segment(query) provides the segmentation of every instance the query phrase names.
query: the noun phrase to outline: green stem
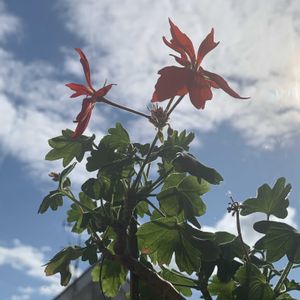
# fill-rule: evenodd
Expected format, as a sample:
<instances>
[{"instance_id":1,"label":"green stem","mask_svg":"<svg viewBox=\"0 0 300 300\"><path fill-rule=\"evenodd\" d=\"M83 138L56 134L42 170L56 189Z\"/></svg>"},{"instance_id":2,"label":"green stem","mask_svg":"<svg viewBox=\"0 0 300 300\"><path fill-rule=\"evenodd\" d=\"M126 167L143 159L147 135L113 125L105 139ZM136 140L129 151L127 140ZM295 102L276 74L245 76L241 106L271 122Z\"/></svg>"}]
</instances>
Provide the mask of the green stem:
<instances>
[{"instance_id":1,"label":"green stem","mask_svg":"<svg viewBox=\"0 0 300 300\"><path fill-rule=\"evenodd\" d=\"M93 142L93 146L98 150L99 149L97 145Z\"/></svg>"},{"instance_id":2,"label":"green stem","mask_svg":"<svg viewBox=\"0 0 300 300\"><path fill-rule=\"evenodd\" d=\"M129 112L137 115L142 116L148 119L150 119L150 116L143 113L127 107L113 102L103 97L102 96L99 100L99 102L102 102L108 104L112 106Z\"/></svg>"},{"instance_id":3,"label":"green stem","mask_svg":"<svg viewBox=\"0 0 300 300\"><path fill-rule=\"evenodd\" d=\"M87 211L89 212L93 212L93 210L88 207L80 202L81 201L78 201L70 190L67 191L69 192L67 192L63 190L61 190L62 194L67 197L81 208L83 208Z\"/></svg>"},{"instance_id":4,"label":"green stem","mask_svg":"<svg viewBox=\"0 0 300 300\"><path fill-rule=\"evenodd\" d=\"M289 261L287 265L283 271L280 278L279 279L274 289L274 291L275 295L279 294L281 288L284 282L293 266L293 263Z\"/></svg>"},{"instance_id":5,"label":"green stem","mask_svg":"<svg viewBox=\"0 0 300 300\"><path fill-rule=\"evenodd\" d=\"M150 201L147 199L144 200L154 209L162 216L165 217L166 215L158 208Z\"/></svg>"},{"instance_id":6,"label":"green stem","mask_svg":"<svg viewBox=\"0 0 300 300\"><path fill-rule=\"evenodd\" d=\"M130 222L129 229L129 241L130 253L133 258L138 259L139 255L137 240L136 231L137 233L137 225L134 219L132 218ZM139 300L139 278L137 274L131 271L130 274L130 299L133 300ZM133 216L136 217L136 215L134 212Z\"/></svg>"},{"instance_id":7,"label":"green stem","mask_svg":"<svg viewBox=\"0 0 300 300\"><path fill-rule=\"evenodd\" d=\"M241 228L240 224L239 211L238 209L236 212L236 224L239 238L245 255L245 260L248 262L250 262L250 258L247 250L244 243L242 236Z\"/></svg>"},{"instance_id":8,"label":"green stem","mask_svg":"<svg viewBox=\"0 0 300 300\"><path fill-rule=\"evenodd\" d=\"M155 146L158 139L158 135L157 133L152 143L145 159L135 179L135 180L132 185L132 190L134 190L138 185L140 181L140 179L144 170L144 169L147 164L151 154Z\"/></svg>"}]
</instances>

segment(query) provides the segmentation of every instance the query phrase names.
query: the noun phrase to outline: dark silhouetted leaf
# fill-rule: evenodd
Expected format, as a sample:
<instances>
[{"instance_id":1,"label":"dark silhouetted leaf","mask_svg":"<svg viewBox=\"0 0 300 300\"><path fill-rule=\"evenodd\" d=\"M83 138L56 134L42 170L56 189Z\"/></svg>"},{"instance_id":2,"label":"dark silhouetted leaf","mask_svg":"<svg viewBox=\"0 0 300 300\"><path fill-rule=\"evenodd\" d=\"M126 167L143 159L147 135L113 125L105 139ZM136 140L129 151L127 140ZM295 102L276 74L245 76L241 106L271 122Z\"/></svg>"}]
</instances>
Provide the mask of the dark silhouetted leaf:
<instances>
[{"instance_id":1,"label":"dark silhouetted leaf","mask_svg":"<svg viewBox=\"0 0 300 300\"><path fill-rule=\"evenodd\" d=\"M281 222L269 221L261 221L255 223L253 227L257 231L266 235L255 243L255 248L261 250L266 250L267 256L267 261L274 262L286 255L291 262L296 263L300 263L300 233L296 229L291 226Z\"/></svg>"},{"instance_id":2,"label":"dark silhouetted leaf","mask_svg":"<svg viewBox=\"0 0 300 300\"><path fill-rule=\"evenodd\" d=\"M81 256L83 251L82 248L76 246L74 247L69 247L65 248L54 256L46 265L45 272L46 276L55 275L53 274L60 273L61 278L61 282L60 280L61 285L66 286L69 282L71 278L71 275L69 267L71 261L76 259Z\"/></svg>"},{"instance_id":3,"label":"dark silhouetted leaf","mask_svg":"<svg viewBox=\"0 0 300 300\"><path fill-rule=\"evenodd\" d=\"M173 164L174 166L176 171L181 172L187 172L194 176L196 176L199 180L203 179L212 184L219 184L223 179L221 175L214 169L207 167L199 162L196 158L189 154L185 153L181 153L177 155L177 157L173 160Z\"/></svg>"},{"instance_id":4,"label":"dark silhouetted leaf","mask_svg":"<svg viewBox=\"0 0 300 300\"><path fill-rule=\"evenodd\" d=\"M236 290L237 299L250 300L257 299L270 300L274 300L275 296L273 291L270 286L267 282L265 277L256 266L250 263L246 263L245 265L239 268L235 275L235 279L241 284Z\"/></svg>"},{"instance_id":5,"label":"dark silhouetted leaf","mask_svg":"<svg viewBox=\"0 0 300 300\"><path fill-rule=\"evenodd\" d=\"M42 214L44 213L50 208L53 210L57 210L58 207L63 205L63 197L60 191L56 190L52 191L50 191L50 192L43 200L39 208L38 213Z\"/></svg>"}]
</instances>

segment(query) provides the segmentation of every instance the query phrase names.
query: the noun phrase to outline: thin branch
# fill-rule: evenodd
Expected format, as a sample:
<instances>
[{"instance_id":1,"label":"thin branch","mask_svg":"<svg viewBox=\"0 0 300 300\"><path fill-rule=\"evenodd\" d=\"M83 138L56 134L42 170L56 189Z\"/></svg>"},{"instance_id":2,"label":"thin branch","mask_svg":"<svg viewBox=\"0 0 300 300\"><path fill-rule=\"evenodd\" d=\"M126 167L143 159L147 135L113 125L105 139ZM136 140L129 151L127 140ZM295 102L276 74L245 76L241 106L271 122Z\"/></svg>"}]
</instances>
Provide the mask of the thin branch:
<instances>
[{"instance_id":1,"label":"thin branch","mask_svg":"<svg viewBox=\"0 0 300 300\"><path fill-rule=\"evenodd\" d=\"M173 106L171 108L168 113L168 118L170 115L176 107L181 101L185 95L181 96L180 96Z\"/></svg>"},{"instance_id":2,"label":"thin branch","mask_svg":"<svg viewBox=\"0 0 300 300\"><path fill-rule=\"evenodd\" d=\"M93 212L93 210L88 207L75 198L75 197L71 191L71 190L68 189L68 192L64 191L65 190L60 190L63 195L67 197L76 204L78 205L82 212L85 212L81 209L83 208L87 211L89 212Z\"/></svg>"},{"instance_id":3,"label":"thin branch","mask_svg":"<svg viewBox=\"0 0 300 300\"><path fill-rule=\"evenodd\" d=\"M282 286L289 273L293 266L293 263L289 261L287 265L283 271L280 278L279 279L274 289L274 292L276 296L279 293Z\"/></svg>"},{"instance_id":4,"label":"thin branch","mask_svg":"<svg viewBox=\"0 0 300 300\"><path fill-rule=\"evenodd\" d=\"M113 102L103 97L102 96L99 100L99 102L102 102L108 104L112 106L129 112L146 118L149 119L150 119L150 116L143 113L127 107Z\"/></svg>"},{"instance_id":5,"label":"thin branch","mask_svg":"<svg viewBox=\"0 0 300 300\"><path fill-rule=\"evenodd\" d=\"M144 200L152 207L152 208L158 212L161 216L166 217L166 215L158 208L150 201L147 199Z\"/></svg>"}]
</instances>

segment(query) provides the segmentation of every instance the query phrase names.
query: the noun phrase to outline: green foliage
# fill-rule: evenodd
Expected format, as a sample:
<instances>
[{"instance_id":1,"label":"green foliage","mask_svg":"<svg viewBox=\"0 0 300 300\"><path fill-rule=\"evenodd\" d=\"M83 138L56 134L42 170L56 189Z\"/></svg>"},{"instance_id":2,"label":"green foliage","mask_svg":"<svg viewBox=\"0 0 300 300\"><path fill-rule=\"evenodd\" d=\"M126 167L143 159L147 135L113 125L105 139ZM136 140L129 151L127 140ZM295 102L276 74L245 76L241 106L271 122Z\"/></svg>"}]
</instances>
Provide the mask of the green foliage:
<instances>
[{"instance_id":1,"label":"green foliage","mask_svg":"<svg viewBox=\"0 0 300 300\"><path fill-rule=\"evenodd\" d=\"M48 195L44 198L38 210L38 213L42 214L44 213L50 208L55 211L56 209L57 211L58 207L63 205L63 197L60 191L56 190L52 191L50 191Z\"/></svg>"},{"instance_id":2,"label":"green foliage","mask_svg":"<svg viewBox=\"0 0 300 300\"><path fill-rule=\"evenodd\" d=\"M211 295L216 296L216 300L234 300L233 292L236 287L236 283L232 280L225 282L220 281L218 277L217 276L213 276L212 280L209 285L208 288L208 289L211 294Z\"/></svg>"},{"instance_id":3,"label":"green foliage","mask_svg":"<svg viewBox=\"0 0 300 300\"><path fill-rule=\"evenodd\" d=\"M87 162L86 169L91 172L98 170L100 175L105 175L109 177L128 177L133 172L134 154L134 148L130 146L130 140L127 132L120 123L117 123L115 128L110 128L108 131L109 134L103 137L98 146L98 149L91 151L91 156L87 158Z\"/></svg>"},{"instance_id":4,"label":"green foliage","mask_svg":"<svg viewBox=\"0 0 300 300\"><path fill-rule=\"evenodd\" d=\"M68 129L67 129L62 131L62 135L51 139L48 142L53 149L48 152L45 159L50 161L55 160L62 159L63 166L65 167L75 158L79 162L81 162L84 156L85 152L92 150L92 145L95 138L95 134L91 137L83 136L78 137L80 138L73 139L71 136L74 132Z\"/></svg>"},{"instance_id":5,"label":"green foliage","mask_svg":"<svg viewBox=\"0 0 300 300\"><path fill-rule=\"evenodd\" d=\"M139 241L140 248L150 254L151 259L161 265L166 264L168 266L174 253L176 263L180 271L184 271L190 274L194 271L196 266L199 268L201 264L201 260L212 260L217 258L219 254L218 249L214 241L214 235L197 230L185 223L179 223L176 217L169 218L160 218L142 225L139 227L137 234Z\"/></svg>"},{"instance_id":6,"label":"green foliage","mask_svg":"<svg viewBox=\"0 0 300 300\"><path fill-rule=\"evenodd\" d=\"M273 221L261 221L254 224L254 229L265 235L258 240L253 248L241 243L241 237L222 231L213 233L200 230L199 217L205 214L206 206L202 200L202 196L210 191L210 184L218 184L224 179L217 171L204 165L188 152L195 134L169 130L166 138L160 136L162 145L132 143L128 133L119 122L100 141L97 147L94 142L95 136L72 139L70 130L63 131L63 135L49 140L52 149L45 158L49 160L61 159L66 168L54 178L58 183L57 189L51 191L43 200L38 211L41 215L49 209L56 210L63 205L63 197L72 201L67 213L67 220L72 226L72 232L79 234L84 232L87 236L83 247L75 246L65 248L53 257L45 268L46 275L60 274L62 286L68 284L71 278L70 263L79 258L95 266L92 272L93 281L97 281L107 297L115 297L126 280L131 260L143 267L143 273L139 281L140 298L144 300L166 300L165 291L158 291L149 282L149 278L169 282L183 297L191 297L193 289L200 290L205 298L207 293L219 300L259 299L270 300L283 300L294 299L287 293L300 290L300 283L287 277L291 263L300 263L300 233L287 224ZM291 187L283 178L279 178L272 189L267 183L258 188L257 198L246 199L242 204L232 202L228 210L233 216L232 222L236 222L236 214L247 215L257 212L266 214L267 220L272 215L283 219L287 216L289 203L288 197ZM73 194L69 176L76 166L76 162L71 163L74 158L80 163L86 152L90 152L86 166L87 171L97 173L82 184L78 197ZM285 255L290 262L285 270L277 270L273 262L280 260ZM179 270L168 269L173 258ZM109 252L108 256L101 255Z\"/></svg>"},{"instance_id":7,"label":"green foliage","mask_svg":"<svg viewBox=\"0 0 300 300\"><path fill-rule=\"evenodd\" d=\"M73 203L71 206L70 210L67 211L67 222L71 223L75 222L75 223L72 229L72 232L76 233L80 233L84 231L86 228L88 224L87 220L90 216L90 214L83 211L83 209L77 203ZM81 192L79 195L80 203L85 207L87 207L92 210L96 208L96 206L95 202L88 197L85 193Z\"/></svg>"},{"instance_id":8,"label":"green foliage","mask_svg":"<svg viewBox=\"0 0 300 300\"><path fill-rule=\"evenodd\" d=\"M195 216L200 216L204 214L206 210L206 207L202 200L200 196L205 193L209 190L209 185L205 182L199 183L196 177L192 176L187 176L183 173L173 173L166 178L163 186L161 192L156 196L159 201L161 210L169 216L177 216L182 211L184 212L185 218L198 227L200 226Z\"/></svg>"},{"instance_id":9,"label":"green foliage","mask_svg":"<svg viewBox=\"0 0 300 300\"><path fill-rule=\"evenodd\" d=\"M118 293L120 289L121 285L125 283L128 270L119 263L108 259L104 259L101 263L93 268L92 273L92 278L94 282L101 282L101 286L104 293L106 295L109 297L115 297Z\"/></svg>"},{"instance_id":10,"label":"green foliage","mask_svg":"<svg viewBox=\"0 0 300 300\"><path fill-rule=\"evenodd\" d=\"M286 218L287 214L288 214L287 209L290 201L286 198L291 190L291 185L289 184L285 185L285 178L279 178L276 182L273 188L272 188L267 184L262 185L258 190L257 197L249 199L243 202L243 207L241 211L241 215L248 215L255 212L260 212L264 213L268 216L273 215L279 218Z\"/></svg>"},{"instance_id":11,"label":"green foliage","mask_svg":"<svg viewBox=\"0 0 300 300\"><path fill-rule=\"evenodd\" d=\"M267 254L267 260L271 262L277 261L285 255L287 256L290 262L296 263L300 263L300 233L296 229L291 226L284 223L272 221L261 221L254 224L254 229L259 232L265 234L255 245L255 249L256 248L260 250L265 250Z\"/></svg>"},{"instance_id":12,"label":"green foliage","mask_svg":"<svg viewBox=\"0 0 300 300\"><path fill-rule=\"evenodd\" d=\"M161 276L166 280L172 283L173 286L183 295L189 298L192 294L192 292L191 288L196 287L195 280L189 278L183 275L179 272L175 270L170 270L166 268L162 267L162 271L160 272L160 276Z\"/></svg>"},{"instance_id":13,"label":"green foliage","mask_svg":"<svg viewBox=\"0 0 300 300\"><path fill-rule=\"evenodd\" d=\"M76 164L77 163L73 163L73 164L63 170L61 174L59 174L59 185L57 190L50 191L48 195L44 198L37 212L41 214L45 213L50 207L52 210L57 210L59 206L63 206L63 196L65 195L64 190L70 186L71 182L69 178L67 177L69 174L74 168Z\"/></svg>"},{"instance_id":14,"label":"green foliage","mask_svg":"<svg viewBox=\"0 0 300 300\"><path fill-rule=\"evenodd\" d=\"M82 248L78 247L69 247L65 248L54 256L46 265L45 272L46 276L55 275L53 274L60 273L61 278L61 282L60 280L61 285L66 286L69 282L71 278L71 274L69 266L71 261L76 259L80 257L82 254Z\"/></svg>"},{"instance_id":15,"label":"green foliage","mask_svg":"<svg viewBox=\"0 0 300 300\"><path fill-rule=\"evenodd\" d=\"M187 172L197 177L200 181L203 179L212 184L219 184L223 179L221 175L214 169L207 167L199 162L197 159L190 154L185 153L181 153L173 160L173 164L174 166L176 171L181 172Z\"/></svg>"},{"instance_id":16,"label":"green foliage","mask_svg":"<svg viewBox=\"0 0 300 300\"><path fill-rule=\"evenodd\" d=\"M244 266L240 267L238 271L236 272L235 277L237 281L240 285L235 291L236 295L237 295L237 299L249 300L258 299L270 300L274 300L275 296L273 290L267 282L265 277L256 266L250 263L246 263Z\"/></svg>"}]
</instances>

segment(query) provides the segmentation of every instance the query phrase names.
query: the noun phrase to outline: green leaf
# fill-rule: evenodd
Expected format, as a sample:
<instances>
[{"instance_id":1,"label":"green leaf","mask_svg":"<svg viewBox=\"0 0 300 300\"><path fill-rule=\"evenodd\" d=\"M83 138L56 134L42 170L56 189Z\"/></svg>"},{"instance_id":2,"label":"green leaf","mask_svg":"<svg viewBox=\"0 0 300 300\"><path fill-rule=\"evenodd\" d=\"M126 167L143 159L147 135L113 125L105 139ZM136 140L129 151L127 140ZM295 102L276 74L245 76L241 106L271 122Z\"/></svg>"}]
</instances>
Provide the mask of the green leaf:
<instances>
[{"instance_id":1,"label":"green leaf","mask_svg":"<svg viewBox=\"0 0 300 300\"><path fill-rule=\"evenodd\" d=\"M136 150L131 146L128 134L121 124L117 123L115 128L108 129L109 134L103 137L99 144L98 149L91 151L91 156L87 158L87 163L86 167L88 171L92 172L93 171L99 170L98 177L99 174L107 176L111 178L122 178L131 176L134 172L134 162L139 159L135 155Z\"/></svg>"},{"instance_id":2,"label":"green leaf","mask_svg":"<svg viewBox=\"0 0 300 300\"><path fill-rule=\"evenodd\" d=\"M281 296L276 297L276 300L298 300L295 298L291 297L288 293L284 293L284 294L279 295Z\"/></svg>"},{"instance_id":3,"label":"green leaf","mask_svg":"<svg viewBox=\"0 0 300 300\"><path fill-rule=\"evenodd\" d=\"M91 217L91 213L83 213L82 209L75 203L71 204L71 209L67 211L67 216L68 214L67 221L68 223L72 223L75 222L75 223L72 229L72 232L77 233L81 233L86 229L88 224ZM80 191L79 195L80 203L81 203L86 207L90 208L92 210L96 207L96 203L91 199L84 193Z\"/></svg>"},{"instance_id":4,"label":"green leaf","mask_svg":"<svg viewBox=\"0 0 300 300\"><path fill-rule=\"evenodd\" d=\"M267 254L266 257L268 262L273 262L277 261L286 254L290 262L296 263L300 263L300 233L296 229L291 226L281 222L269 221L261 221L255 223L253 227L257 231L266 235L255 243L255 248L261 250L266 250Z\"/></svg>"},{"instance_id":5,"label":"green leaf","mask_svg":"<svg viewBox=\"0 0 300 300\"><path fill-rule=\"evenodd\" d=\"M235 237L232 241L228 243L220 244L220 248L222 253L222 256L224 259L231 260L235 258L239 258L242 259L244 255L244 250L240 241L239 237ZM250 248L247 244L244 243L244 245L248 252L249 252Z\"/></svg>"},{"instance_id":6,"label":"green leaf","mask_svg":"<svg viewBox=\"0 0 300 300\"><path fill-rule=\"evenodd\" d=\"M110 128L108 131L109 134L103 137L103 138L100 143L110 145L110 148L121 150L121 149L125 150L130 142L130 139L128 134L126 130L124 129L120 123L116 123L116 124L115 128Z\"/></svg>"},{"instance_id":7,"label":"green leaf","mask_svg":"<svg viewBox=\"0 0 300 300\"><path fill-rule=\"evenodd\" d=\"M162 270L159 275L166 280L172 283L172 284L176 289L179 292L183 295L187 297L193 296L192 295L192 293L191 288L185 286L197 287L193 279L188 278L179 272L175 270L169 270L166 268L162 266Z\"/></svg>"},{"instance_id":8,"label":"green leaf","mask_svg":"<svg viewBox=\"0 0 300 300\"><path fill-rule=\"evenodd\" d=\"M232 280L229 281L225 283L219 280L220 279L216 276L213 276L213 278L209 285L208 284L208 289L211 295L216 296L217 296L216 300L233 300L233 290L234 290L236 286L234 281Z\"/></svg>"},{"instance_id":9,"label":"green leaf","mask_svg":"<svg viewBox=\"0 0 300 300\"><path fill-rule=\"evenodd\" d=\"M234 275L236 272L242 265L241 263L235 260L228 260L223 258L219 258L217 262L217 276L221 282L227 283L228 282L232 279L233 279Z\"/></svg>"},{"instance_id":10,"label":"green leaf","mask_svg":"<svg viewBox=\"0 0 300 300\"><path fill-rule=\"evenodd\" d=\"M158 157L161 157L163 161L164 162L168 161L169 162L173 160L179 152L188 151L190 142L192 141L194 137L193 133L186 134L185 130L179 134L178 135L178 131L173 131L173 134L168 136L167 140L164 141L163 145L155 149L154 150L150 158L150 161L154 160Z\"/></svg>"},{"instance_id":11,"label":"green leaf","mask_svg":"<svg viewBox=\"0 0 300 300\"><path fill-rule=\"evenodd\" d=\"M197 230L197 234L191 234L192 230L191 226L185 223L179 223L175 217L170 218L159 218L153 221L141 225L137 233L139 241L139 246L143 253L148 252L152 260L160 265L164 264L169 265L173 254L175 254L175 261L180 271L184 271L190 274L200 267L201 258L204 259L216 259L219 253L215 243L212 239L215 235Z\"/></svg>"},{"instance_id":12,"label":"green leaf","mask_svg":"<svg viewBox=\"0 0 300 300\"><path fill-rule=\"evenodd\" d=\"M289 205L289 201L287 197L291 189L291 185L289 184L285 185L285 178L279 178L276 182L273 188L266 184L262 185L258 190L257 197L248 199L244 201L242 206L241 215L248 215L252 213L259 212L265 213L268 216L273 215L279 218L286 218L288 214L287 208Z\"/></svg>"},{"instance_id":13,"label":"green leaf","mask_svg":"<svg viewBox=\"0 0 300 300\"><path fill-rule=\"evenodd\" d=\"M212 184L219 184L223 179L221 175L214 169L207 167L199 162L197 159L190 154L186 153L179 153L175 159L173 160L173 164L175 168L176 171L181 172L187 172L195 176L200 180L202 180L203 179Z\"/></svg>"},{"instance_id":14,"label":"green leaf","mask_svg":"<svg viewBox=\"0 0 300 300\"><path fill-rule=\"evenodd\" d=\"M53 149L49 151L45 158L47 160L51 160L63 159L63 166L66 167L75 157L78 162L82 161L83 158L86 151L91 151L93 142L95 138L95 134L91 137L83 136L83 135L74 140L72 137L73 131L67 129L62 131L62 135L51 139L48 142Z\"/></svg>"},{"instance_id":15,"label":"green leaf","mask_svg":"<svg viewBox=\"0 0 300 300\"><path fill-rule=\"evenodd\" d=\"M99 200L101 197L101 184L99 180L95 178L90 178L83 184L81 188L83 192L91 198L94 199Z\"/></svg>"},{"instance_id":16,"label":"green leaf","mask_svg":"<svg viewBox=\"0 0 300 300\"><path fill-rule=\"evenodd\" d=\"M267 282L265 277L256 266L250 263L246 263L245 265L239 268L235 275L236 280L240 283L240 286L236 289L237 299L250 300L257 299L270 300L274 300L275 296L273 291L270 286Z\"/></svg>"},{"instance_id":17,"label":"green leaf","mask_svg":"<svg viewBox=\"0 0 300 300\"><path fill-rule=\"evenodd\" d=\"M92 273L92 280L95 282L99 282L99 278L101 280L101 284L104 294L109 297L115 297L119 292L121 285L125 283L128 270L119 263L105 258L102 262L102 267L101 263L93 268ZM101 274L101 279L100 277Z\"/></svg>"},{"instance_id":18,"label":"green leaf","mask_svg":"<svg viewBox=\"0 0 300 300\"><path fill-rule=\"evenodd\" d=\"M146 215L150 216L151 214L149 210L149 206L147 202L145 201L141 201L137 204L136 209L136 211L139 216L143 218Z\"/></svg>"},{"instance_id":19,"label":"green leaf","mask_svg":"<svg viewBox=\"0 0 300 300\"><path fill-rule=\"evenodd\" d=\"M55 275L53 274L60 273L61 278L61 282L60 280L61 285L66 286L69 282L71 278L71 275L69 267L71 261L76 259L82 255L82 248L78 247L79 246L75 246L73 247L69 247L65 248L54 256L46 265L45 272L46 276Z\"/></svg>"},{"instance_id":20,"label":"green leaf","mask_svg":"<svg viewBox=\"0 0 300 300\"><path fill-rule=\"evenodd\" d=\"M50 191L50 192L43 200L39 208L38 213L42 214L44 213L50 208L55 211L58 207L63 205L63 197L60 191L58 190L53 190L55 191Z\"/></svg>"},{"instance_id":21,"label":"green leaf","mask_svg":"<svg viewBox=\"0 0 300 300\"><path fill-rule=\"evenodd\" d=\"M91 265L95 264L98 260L97 249L97 247L98 246L89 244L83 251L82 256L82 261L86 261L88 260L90 265Z\"/></svg>"},{"instance_id":22,"label":"green leaf","mask_svg":"<svg viewBox=\"0 0 300 300\"><path fill-rule=\"evenodd\" d=\"M65 184L65 183L68 179L68 177L67 176L72 172L76 165L76 162L73 163L73 164L63 170L59 176L59 189L64 190ZM70 185L69 183L68 181L68 185Z\"/></svg>"},{"instance_id":23,"label":"green leaf","mask_svg":"<svg viewBox=\"0 0 300 300\"><path fill-rule=\"evenodd\" d=\"M204 214L206 210L206 207L202 200L200 196L208 191L208 187L206 183L199 183L196 177L192 176L187 176L183 173L173 173L167 177L161 191L157 196L158 202L159 200L161 210L165 212L169 216L174 216L178 215L183 210L186 218L197 227L201 227L200 226L195 216L200 216Z\"/></svg>"}]
</instances>

